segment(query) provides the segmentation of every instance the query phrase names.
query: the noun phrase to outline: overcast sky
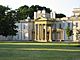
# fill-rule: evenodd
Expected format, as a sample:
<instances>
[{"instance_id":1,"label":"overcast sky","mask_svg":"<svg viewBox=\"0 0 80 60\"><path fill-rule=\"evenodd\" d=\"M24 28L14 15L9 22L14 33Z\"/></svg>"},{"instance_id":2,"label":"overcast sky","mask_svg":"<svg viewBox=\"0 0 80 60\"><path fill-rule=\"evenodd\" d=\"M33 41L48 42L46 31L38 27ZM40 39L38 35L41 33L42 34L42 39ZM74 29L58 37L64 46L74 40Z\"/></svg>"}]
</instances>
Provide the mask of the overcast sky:
<instances>
[{"instance_id":1,"label":"overcast sky","mask_svg":"<svg viewBox=\"0 0 80 60\"><path fill-rule=\"evenodd\" d=\"M74 14L72 12L73 8L79 8L80 6L80 0L0 0L0 5L8 6L7 5L11 8L14 9L16 9L21 6L26 5L31 6L32 5L36 5L45 6L51 9L53 10L51 11L56 11L58 13L62 13L66 15L66 16L70 16Z\"/></svg>"}]
</instances>

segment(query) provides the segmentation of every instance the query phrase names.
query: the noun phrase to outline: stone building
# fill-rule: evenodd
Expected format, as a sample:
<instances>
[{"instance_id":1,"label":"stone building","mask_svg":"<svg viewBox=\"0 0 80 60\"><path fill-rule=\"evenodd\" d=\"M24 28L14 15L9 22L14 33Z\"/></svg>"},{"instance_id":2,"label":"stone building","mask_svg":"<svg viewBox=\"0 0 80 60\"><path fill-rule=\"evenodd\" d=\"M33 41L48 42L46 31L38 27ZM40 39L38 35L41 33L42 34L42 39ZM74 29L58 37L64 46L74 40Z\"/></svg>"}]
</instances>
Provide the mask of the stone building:
<instances>
[{"instance_id":1,"label":"stone building","mask_svg":"<svg viewBox=\"0 0 80 60\"><path fill-rule=\"evenodd\" d=\"M56 18L55 17L55 12L48 13L44 10L40 11L39 9L37 12L34 12L34 20L33 20L28 17L27 19L23 20L22 20L14 25L18 26L18 28L16 28L18 32L17 35L12 37L13 36L10 36L6 38L2 36L0 36L0 40L3 40L1 39L6 40L21 40L32 41L41 42L45 42L60 41L69 41L76 42L80 42L80 8L75 8L73 11L74 15L70 17ZM69 40L66 33L66 29L67 27L71 28L69 29L72 30L73 33L72 36L69 37Z\"/></svg>"}]
</instances>

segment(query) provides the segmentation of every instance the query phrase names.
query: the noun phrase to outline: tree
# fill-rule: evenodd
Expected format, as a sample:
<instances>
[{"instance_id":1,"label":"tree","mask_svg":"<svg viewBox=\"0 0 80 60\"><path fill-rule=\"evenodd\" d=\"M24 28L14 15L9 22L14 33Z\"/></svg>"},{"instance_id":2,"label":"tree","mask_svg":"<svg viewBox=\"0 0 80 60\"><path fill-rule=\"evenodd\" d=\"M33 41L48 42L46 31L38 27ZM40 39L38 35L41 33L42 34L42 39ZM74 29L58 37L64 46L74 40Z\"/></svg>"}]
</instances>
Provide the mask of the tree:
<instances>
[{"instance_id":1,"label":"tree","mask_svg":"<svg viewBox=\"0 0 80 60\"><path fill-rule=\"evenodd\" d=\"M62 13L58 14L56 12L56 18L60 18L65 17L67 16L63 14Z\"/></svg>"},{"instance_id":2,"label":"tree","mask_svg":"<svg viewBox=\"0 0 80 60\"><path fill-rule=\"evenodd\" d=\"M17 9L17 12L19 20L22 20L27 18L28 16L28 11L29 7L25 5L20 7Z\"/></svg>"},{"instance_id":3,"label":"tree","mask_svg":"<svg viewBox=\"0 0 80 60\"><path fill-rule=\"evenodd\" d=\"M17 17L21 20L26 19L29 15L31 19L34 19L34 12L38 10L42 10L45 9L47 13L50 13L51 12L50 8L43 7L38 5L33 5L30 7L29 7L25 5L23 6L22 6L17 9L19 11L17 12L19 17Z\"/></svg>"},{"instance_id":4,"label":"tree","mask_svg":"<svg viewBox=\"0 0 80 60\"><path fill-rule=\"evenodd\" d=\"M0 35L6 36L7 38L7 36L16 35L17 31L18 30L15 30L17 27L15 24L17 20L17 15L15 11L10 10L10 8L9 7L5 7L0 5L0 9L1 7L0 12Z\"/></svg>"},{"instance_id":5,"label":"tree","mask_svg":"<svg viewBox=\"0 0 80 60\"><path fill-rule=\"evenodd\" d=\"M71 28L67 27L66 29L66 33L69 40L69 37L73 35L73 31L69 29Z\"/></svg>"}]
</instances>

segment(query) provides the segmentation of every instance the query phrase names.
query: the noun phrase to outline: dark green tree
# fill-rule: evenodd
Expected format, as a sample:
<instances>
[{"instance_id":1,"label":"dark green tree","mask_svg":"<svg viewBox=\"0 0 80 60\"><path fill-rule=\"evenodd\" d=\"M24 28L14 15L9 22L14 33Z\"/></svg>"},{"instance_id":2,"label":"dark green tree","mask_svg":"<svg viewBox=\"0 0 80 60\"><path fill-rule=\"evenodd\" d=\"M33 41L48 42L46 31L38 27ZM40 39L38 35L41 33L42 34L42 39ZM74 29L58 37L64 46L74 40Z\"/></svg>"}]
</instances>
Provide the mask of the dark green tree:
<instances>
[{"instance_id":1,"label":"dark green tree","mask_svg":"<svg viewBox=\"0 0 80 60\"><path fill-rule=\"evenodd\" d=\"M33 5L30 7L29 7L25 5L20 7L16 10L19 12L17 12L19 17L17 17L21 20L26 19L29 15L31 19L34 19L34 12L38 10L42 10L45 9L47 13L50 13L51 12L50 8L43 7L38 5Z\"/></svg>"},{"instance_id":2,"label":"dark green tree","mask_svg":"<svg viewBox=\"0 0 80 60\"><path fill-rule=\"evenodd\" d=\"M0 35L6 36L6 37L10 35L11 36L12 35L16 35L17 30L15 30L17 26L15 24L18 19L17 20L17 15L15 11L11 11L10 8L3 6L0 5L0 9L1 7L0 12Z\"/></svg>"},{"instance_id":3,"label":"dark green tree","mask_svg":"<svg viewBox=\"0 0 80 60\"><path fill-rule=\"evenodd\" d=\"M58 14L56 12L56 18L62 18L67 16L63 14L62 13Z\"/></svg>"},{"instance_id":4,"label":"dark green tree","mask_svg":"<svg viewBox=\"0 0 80 60\"><path fill-rule=\"evenodd\" d=\"M17 9L17 12L19 20L21 20L26 19L29 13L28 14L29 10L28 11L29 7L25 5L20 7Z\"/></svg>"},{"instance_id":5,"label":"dark green tree","mask_svg":"<svg viewBox=\"0 0 80 60\"><path fill-rule=\"evenodd\" d=\"M73 31L69 29L71 28L67 27L66 29L66 33L69 40L69 37L73 35Z\"/></svg>"}]
</instances>

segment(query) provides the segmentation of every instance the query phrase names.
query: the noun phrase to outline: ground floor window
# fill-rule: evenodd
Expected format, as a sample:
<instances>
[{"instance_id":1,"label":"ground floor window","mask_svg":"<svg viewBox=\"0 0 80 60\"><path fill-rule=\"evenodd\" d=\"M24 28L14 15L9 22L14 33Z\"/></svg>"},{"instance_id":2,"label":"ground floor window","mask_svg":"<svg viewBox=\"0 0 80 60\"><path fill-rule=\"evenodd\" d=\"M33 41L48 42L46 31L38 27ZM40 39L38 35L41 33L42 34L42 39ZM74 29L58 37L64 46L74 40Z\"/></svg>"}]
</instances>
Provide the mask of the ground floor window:
<instances>
[{"instance_id":1,"label":"ground floor window","mask_svg":"<svg viewBox=\"0 0 80 60\"><path fill-rule=\"evenodd\" d=\"M76 36L76 40L80 40L80 34L77 34Z\"/></svg>"}]
</instances>

